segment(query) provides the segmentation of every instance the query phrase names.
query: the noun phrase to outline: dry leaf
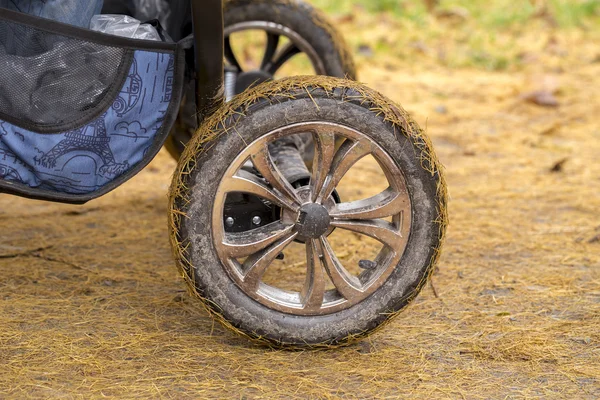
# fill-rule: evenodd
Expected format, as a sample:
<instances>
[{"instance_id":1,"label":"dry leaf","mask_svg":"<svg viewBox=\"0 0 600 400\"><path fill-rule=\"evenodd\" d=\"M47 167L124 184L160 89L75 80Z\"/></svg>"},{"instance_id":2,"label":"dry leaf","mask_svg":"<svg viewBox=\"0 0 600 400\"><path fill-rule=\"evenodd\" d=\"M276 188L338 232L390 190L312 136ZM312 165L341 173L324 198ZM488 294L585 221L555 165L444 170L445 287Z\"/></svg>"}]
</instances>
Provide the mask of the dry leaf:
<instances>
[{"instance_id":1,"label":"dry leaf","mask_svg":"<svg viewBox=\"0 0 600 400\"><path fill-rule=\"evenodd\" d=\"M418 41L414 41L409 43L409 46L414 49L423 54L426 54L429 50L428 46L422 41L420 40Z\"/></svg>"},{"instance_id":2,"label":"dry leaf","mask_svg":"<svg viewBox=\"0 0 600 400\"><path fill-rule=\"evenodd\" d=\"M338 20L339 23L350 23L355 21L355 15L352 13L348 13L344 15L339 17Z\"/></svg>"},{"instance_id":3,"label":"dry leaf","mask_svg":"<svg viewBox=\"0 0 600 400\"><path fill-rule=\"evenodd\" d=\"M358 53L366 57L372 57L374 54L372 47L366 44L360 44L358 48Z\"/></svg>"},{"instance_id":4,"label":"dry leaf","mask_svg":"<svg viewBox=\"0 0 600 400\"><path fill-rule=\"evenodd\" d=\"M439 0L424 0L425 5L427 9L430 13L434 11L434 10L439 4Z\"/></svg>"},{"instance_id":5,"label":"dry leaf","mask_svg":"<svg viewBox=\"0 0 600 400\"><path fill-rule=\"evenodd\" d=\"M452 7L447 9L437 11L435 15L439 19L444 19L458 21L463 21L469 18L470 14L468 10L462 7Z\"/></svg>"},{"instance_id":6,"label":"dry leaf","mask_svg":"<svg viewBox=\"0 0 600 400\"><path fill-rule=\"evenodd\" d=\"M559 123L555 123L547 127L540 132L541 135L546 136L551 136L555 134L560 130L561 126L561 124Z\"/></svg>"},{"instance_id":7,"label":"dry leaf","mask_svg":"<svg viewBox=\"0 0 600 400\"><path fill-rule=\"evenodd\" d=\"M553 94L553 93L547 90L535 90L537 91L528 92L522 95L521 94L521 98L526 101L540 106L547 107L557 107L561 104L559 102Z\"/></svg>"},{"instance_id":8,"label":"dry leaf","mask_svg":"<svg viewBox=\"0 0 600 400\"><path fill-rule=\"evenodd\" d=\"M550 172L562 172L565 164L568 160L568 158L564 158L554 163L554 165L550 168Z\"/></svg>"}]
</instances>

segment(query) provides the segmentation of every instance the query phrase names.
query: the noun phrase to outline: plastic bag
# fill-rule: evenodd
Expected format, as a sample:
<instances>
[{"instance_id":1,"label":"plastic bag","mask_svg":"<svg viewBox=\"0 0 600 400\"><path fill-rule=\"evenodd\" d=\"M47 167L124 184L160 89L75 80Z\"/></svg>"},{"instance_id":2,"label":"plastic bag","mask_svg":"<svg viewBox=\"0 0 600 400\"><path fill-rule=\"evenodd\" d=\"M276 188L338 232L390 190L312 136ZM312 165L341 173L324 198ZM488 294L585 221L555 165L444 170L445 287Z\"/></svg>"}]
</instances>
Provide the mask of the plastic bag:
<instances>
[{"instance_id":1,"label":"plastic bag","mask_svg":"<svg viewBox=\"0 0 600 400\"><path fill-rule=\"evenodd\" d=\"M135 6L135 12L134 16L142 20L158 19L165 28L168 23L170 16L171 12L170 5L167 1L161 0L134 0L133 2Z\"/></svg>"},{"instance_id":2,"label":"plastic bag","mask_svg":"<svg viewBox=\"0 0 600 400\"><path fill-rule=\"evenodd\" d=\"M161 37L156 29L151 24L144 24L137 19L126 15L104 14L93 16L90 25L90 29L104 33L113 35L135 39L162 41Z\"/></svg>"},{"instance_id":3,"label":"plastic bag","mask_svg":"<svg viewBox=\"0 0 600 400\"><path fill-rule=\"evenodd\" d=\"M121 14L128 15L143 21L157 19L164 30L174 41L178 41L192 33L191 22L190 0L104 0L104 5L102 9L102 14Z\"/></svg>"}]
</instances>

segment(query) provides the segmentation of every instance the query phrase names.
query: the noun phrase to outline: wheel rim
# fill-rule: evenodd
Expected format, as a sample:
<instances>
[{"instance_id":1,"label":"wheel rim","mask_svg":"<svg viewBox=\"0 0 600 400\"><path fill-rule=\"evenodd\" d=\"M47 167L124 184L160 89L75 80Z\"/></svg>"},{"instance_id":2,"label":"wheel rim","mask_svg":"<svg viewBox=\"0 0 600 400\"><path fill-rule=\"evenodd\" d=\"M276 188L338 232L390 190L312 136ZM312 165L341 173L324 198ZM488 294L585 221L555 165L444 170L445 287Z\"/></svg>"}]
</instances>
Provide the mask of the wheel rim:
<instances>
[{"instance_id":1,"label":"wheel rim","mask_svg":"<svg viewBox=\"0 0 600 400\"><path fill-rule=\"evenodd\" d=\"M289 28L277 23L266 21L246 21L225 27L225 58L228 64L238 70L238 72L245 72L233 51L231 44L231 36L233 33L252 30L261 30L265 32L267 36L266 45L261 64L259 70L272 76L287 62L293 57L302 53L306 54L310 60L316 75L326 75L327 73L323 62L318 55L316 51L300 34ZM289 38L289 43L280 50L281 37Z\"/></svg>"},{"instance_id":2,"label":"wheel rim","mask_svg":"<svg viewBox=\"0 0 600 400\"><path fill-rule=\"evenodd\" d=\"M292 125L272 131L247 146L226 171L217 190L213 207L212 222L213 240L217 254L228 275L246 295L273 309L296 315L321 315L336 312L358 304L382 286L393 271L403 255L411 228L411 203L403 173L386 152L371 139L356 130L337 124L325 122L311 122ZM296 189L284 178L271 158L268 145L281 137L310 132L316 145L310 183L307 187ZM235 234L226 232L223 211L228 193L244 193L259 197L280 207L282 211L279 220L256 229ZM331 200L331 194L348 170L367 154L373 156L385 174L389 187L378 195L366 199L337 204ZM337 257L327 238L333 227L372 237L383 245L370 268L357 275L350 274ZM306 272L301 291L293 292L262 282L266 271L280 253L293 242L300 240L304 243L306 254ZM250 173L247 168L250 161L258 174ZM335 144L340 138L344 139L338 149ZM333 284L334 289L325 289L328 282Z\"/></svg>"}]
</instances>

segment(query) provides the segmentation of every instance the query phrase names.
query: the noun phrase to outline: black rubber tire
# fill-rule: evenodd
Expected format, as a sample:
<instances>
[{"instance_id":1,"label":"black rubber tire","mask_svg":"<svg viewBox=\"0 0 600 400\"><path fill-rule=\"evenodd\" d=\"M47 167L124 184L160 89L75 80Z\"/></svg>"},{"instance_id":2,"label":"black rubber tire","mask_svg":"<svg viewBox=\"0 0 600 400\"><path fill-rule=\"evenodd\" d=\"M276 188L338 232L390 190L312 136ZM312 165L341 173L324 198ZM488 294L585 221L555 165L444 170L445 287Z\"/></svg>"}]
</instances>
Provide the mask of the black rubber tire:
<instances>
[{"instance_id":1,"label":"black rubber tire","mask_svg":"<svg viewBox=\"0 0 600 400\"><path fill-rule=\"evenodd\" d=\"M225 27L243 22L254 21L265 21L280 24L296 32L311 45L323 63L325 75L356 80L357 76L356 69L352 55L342 36L328 19L325 14L301 0L227 0L224 5L224 23ZM173 158L177 160L181 154L182 144L190 135L184 125L180 122L173 128L178 131L167 139L165 146Z\"/></svg>"},{"instance_id":2,"label":"black rubber tire","mask_svg":"<svg viewBox=\"0 0 600 400\"><path fill-rule=\"evenodd\" d=\"M188 281L213 313L225 324L253 338L281 346L314 347L346 344L369 333L403 309L423 286L434 266L443 237L446 223L445 204L445 184L437 163L427 165L432 158L431 148L422 136L409 134L405 130L415 128L414 123L403 119L401 123L390 123L378 109L389 108L389 104L375 104L372 97L365 97L364 92L354 90L359 84L353 83L349 89L342 80L338 80L336 89L328 90L308 86L299 79L297 85L290 85L288 91L280 95L265 94L262 99L231 110L219 121L211 121L214 126L205 128L212 130L235 131L235 134L223 134L192 157L192 148L187 149L178 170L183 175L175 176L172 188L185 188L185 193L172 196L172 215L186 215L171 233L182 246L180 265L190 276ZM412 204L412 228L405 252L393 273L380 289L355 306L335 313L321 316L296 316L273 310L248 297L229 277L221 263L213 246L211 228L213 200L222 177L229 165L247 144L281 126L307 121L327 121L345 125L365 134L387 150L405 176ZM270 82L257 87L257 92L269 93ZM397 115L404 115L391 109Z\"/></svg>"}]
</instances>

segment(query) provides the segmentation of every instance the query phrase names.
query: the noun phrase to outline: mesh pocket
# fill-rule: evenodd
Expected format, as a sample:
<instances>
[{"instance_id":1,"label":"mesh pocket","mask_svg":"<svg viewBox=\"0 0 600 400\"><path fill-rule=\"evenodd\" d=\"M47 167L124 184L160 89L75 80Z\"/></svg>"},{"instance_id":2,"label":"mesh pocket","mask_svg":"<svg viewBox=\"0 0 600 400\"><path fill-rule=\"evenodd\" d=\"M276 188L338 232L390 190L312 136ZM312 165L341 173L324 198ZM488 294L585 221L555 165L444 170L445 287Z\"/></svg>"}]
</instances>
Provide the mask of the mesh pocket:
<instances>
[{"instance_id":1,"label":"mesh pocket","mask_svg":"<svg viewBox=\"0 0 600 400\"><path fill-rule=\"evenodd\" d=\"M170 130L177 115L183 86L185 43L179 44L125 38L103 34L12 11L0 9L0 191L35 198L71 202L84 202L109 192L141 170L159 151Z\"/></svg>"},{"instance_id":2,"label":"mesh pocket","mask_svg":"<svg viewBox=\"0 0 600 400\"><path fill-rule=\"evenodd\" d=\"M60 129L85 117L104 105L104 101L111 96L111 88L119 84L119 75L126 74L129 50L86 41L43 31L30 26L0 19L0 114L11 118L22 126L52 128Z\"/></svg>"}]
</instances>

